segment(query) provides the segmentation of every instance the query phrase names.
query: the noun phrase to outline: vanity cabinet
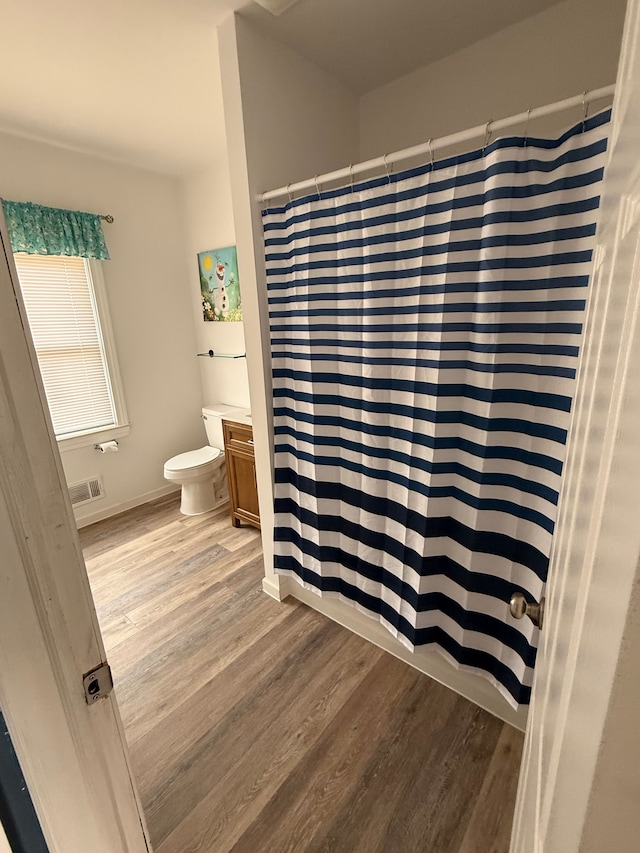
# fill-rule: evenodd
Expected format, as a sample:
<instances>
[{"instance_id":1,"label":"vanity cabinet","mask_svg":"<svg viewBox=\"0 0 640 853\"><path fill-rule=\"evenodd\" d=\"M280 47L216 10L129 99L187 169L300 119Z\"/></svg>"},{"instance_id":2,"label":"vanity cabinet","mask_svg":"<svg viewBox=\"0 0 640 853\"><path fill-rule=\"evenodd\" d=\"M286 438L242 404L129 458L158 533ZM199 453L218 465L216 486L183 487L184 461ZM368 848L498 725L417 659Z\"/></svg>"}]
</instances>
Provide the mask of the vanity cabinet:
<instances>
[{"instance_id":1,"label":"vanity cabinet","mask_svg":"<svg viewBox=\"0 0 640 853\"><path fill-rule=\"evenodd\" d=\"M223 430L232 522L235 527L240 527L242 521L260 528L260 524L252 425L224 419Z\"/></svg>"}]
</instances>

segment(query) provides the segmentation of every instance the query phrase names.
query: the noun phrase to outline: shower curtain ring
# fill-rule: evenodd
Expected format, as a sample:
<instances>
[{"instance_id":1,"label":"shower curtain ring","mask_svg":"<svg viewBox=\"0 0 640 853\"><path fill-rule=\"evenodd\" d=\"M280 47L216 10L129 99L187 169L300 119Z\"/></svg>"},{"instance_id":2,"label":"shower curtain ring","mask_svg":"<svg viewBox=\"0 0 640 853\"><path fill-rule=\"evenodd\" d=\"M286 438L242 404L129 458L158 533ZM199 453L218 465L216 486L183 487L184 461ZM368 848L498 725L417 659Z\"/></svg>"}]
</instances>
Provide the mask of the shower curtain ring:
<instances>
[{"instance_id":1,"label":"shower curtain ring","mask_svg":"<svg viewBox=\"0 0 640 853\"><path fill-rule=\"evenodd\" d=\"M586 98L587 91L582 92L583 113L582 128L582 132L584 132L587 119L588 115L589 104Z\"/></svg>"},{"instance_id":2,"label":"shower curtain ring","mask_svg":"<svg viewBox=\"0 0 640 853\"><path fill-rule=\"evenodd\" d=\"M354 190L354 179L353 168L353 164L349 164L350 181L351 191L353 194Z\"/></svg>"},{"instance_id":3,"label":"shower curtain ring","mask_svg":"<svg viewBox=\"0 0 640 853\"><path fill-rule=\"evenodd\" d=\"M321 200L321 193L318 181L318 175L314 176L314 180L318 196L318 200Z\"/></svg>"},{"instance_id":4,"label":"shower curtain ring","mask_svg":"<svg viewBox=\"0 0 640 853\"><path fill-rule=\"evenodd\" d=\"M388 179L388 184L392 183L391 182L391 172L388 164L387 161L388 154L385 153L383 156L383 160L386 174ZM393 168L393 164L391 164L391 169Z\"/></svg>"},{"instance_id":5,"label":"shower curtain ring","mask_svg":"<svg viewBox=\"0 0 640 853\"><path fill-rule=\"evenodd\" d=\"M432 141L431 137L428 141L428 146L430 157L431 169L433 172L434 166L434 154L432 145Z\"/></svg>"},{"instance_id":6,"label":"shower curtain ring","mask_svg":"<svg viewBox=\"0 0 640 853\"><path fill-rule=\"evenodd\" d=\"M529 108L527 112L527 116L525 125L524 138L524 147L526 147L528 142L528 133L531 108Z\"/></svg>"},{"instance_id":7,"label":"shower curtain ring","mask_svg":"<svg viewBox=\"0 0 640 853\"><path fill-rule=\"evenodd\" d=\"M490 119L486 125L485 132L485 136L482 149L483 156L487 146L489 143L491 136L491 132L490 127L494 119Z\"/></svg>"},{"instance_id":8,"label":"shower curtain ring","mask_svg":"<svg viewBox=\"0 0 640 853\"><path fill-rule=\"evenodd\" d=\"M287 184L287 185L286 189L290 204L291 202L292 204L293 200L294 200L290 190L290 184Z\"/></svg>"}]
</instances>

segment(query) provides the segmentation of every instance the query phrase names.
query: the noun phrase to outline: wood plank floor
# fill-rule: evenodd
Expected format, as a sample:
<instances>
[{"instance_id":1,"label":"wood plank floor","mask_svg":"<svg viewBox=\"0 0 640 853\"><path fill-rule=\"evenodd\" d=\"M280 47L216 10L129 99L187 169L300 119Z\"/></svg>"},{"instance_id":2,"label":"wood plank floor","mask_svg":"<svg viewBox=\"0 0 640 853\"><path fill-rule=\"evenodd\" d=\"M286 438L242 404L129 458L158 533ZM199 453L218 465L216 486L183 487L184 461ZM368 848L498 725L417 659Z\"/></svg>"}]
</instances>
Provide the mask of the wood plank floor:
<instances>
[{"instance_id":1,"label":"wood plank floor","mask_svg":"<svg viewBox=\"0 0 640 853\"><path fill-rule=\"evenodd\" d=\"M79 531L139 788L156 853L476 853L507 853L523 735L391 656L296 601L275 602L261 591L262 564L259 531L231 526L227 508L198 517L183 517L173 495Z\"/></svg>"}]
</instances>

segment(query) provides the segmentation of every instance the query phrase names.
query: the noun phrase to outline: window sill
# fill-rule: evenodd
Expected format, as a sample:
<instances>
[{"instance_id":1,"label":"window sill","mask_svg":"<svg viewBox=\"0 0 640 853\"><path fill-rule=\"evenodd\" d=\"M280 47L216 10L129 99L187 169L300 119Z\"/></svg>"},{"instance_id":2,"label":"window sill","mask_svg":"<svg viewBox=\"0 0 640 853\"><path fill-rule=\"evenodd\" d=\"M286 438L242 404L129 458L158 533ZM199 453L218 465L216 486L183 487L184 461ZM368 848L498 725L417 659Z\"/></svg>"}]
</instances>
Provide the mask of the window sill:
<instances>
[{"instance_id":1,"label":"window sill","mask_svg":"<svg viewBox=\"0 0 640 853\"><path fill-rule=\"evenodd\" d=\"M108 427L103 429L90 432L57 439L59 451L63 453L96 444L96 443L119 439L128 435L130 431L130 424L124 424L114 427Z\"/></svg>"}]
</instances>

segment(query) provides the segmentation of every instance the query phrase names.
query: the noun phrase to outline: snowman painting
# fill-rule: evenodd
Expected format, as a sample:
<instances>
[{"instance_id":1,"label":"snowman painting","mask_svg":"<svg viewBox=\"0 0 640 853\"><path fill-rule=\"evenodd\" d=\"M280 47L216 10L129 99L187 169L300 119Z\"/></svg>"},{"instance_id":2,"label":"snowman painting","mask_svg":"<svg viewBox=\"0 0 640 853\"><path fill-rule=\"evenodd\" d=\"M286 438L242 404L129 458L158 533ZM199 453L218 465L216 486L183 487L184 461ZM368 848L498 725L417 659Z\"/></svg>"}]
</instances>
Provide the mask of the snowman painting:
<instances>
[{"instance_id":1,"label":"snowman painting","mask_svg":"<svg viewBox=\"0 0 640 853\"><path fill-rule=\"evenodd\" d=\"M214 293L214 312L217 318L226 318L229 310L229 302L225 280L225 265L219 261L216 266L217 287Z\"/></svg>"},{"instance_id":2,"label":"snowman painting","mask_svg":"<svg viewBox=\"0 0 640 853\"><path fill-rule=\"evenodd\" d=\"M224 248L202 252L198 253L198 263L203 312L204 321L233 322L242 321L242 309L236 247L232 246Z\"/></svg>"}]
</instances>

